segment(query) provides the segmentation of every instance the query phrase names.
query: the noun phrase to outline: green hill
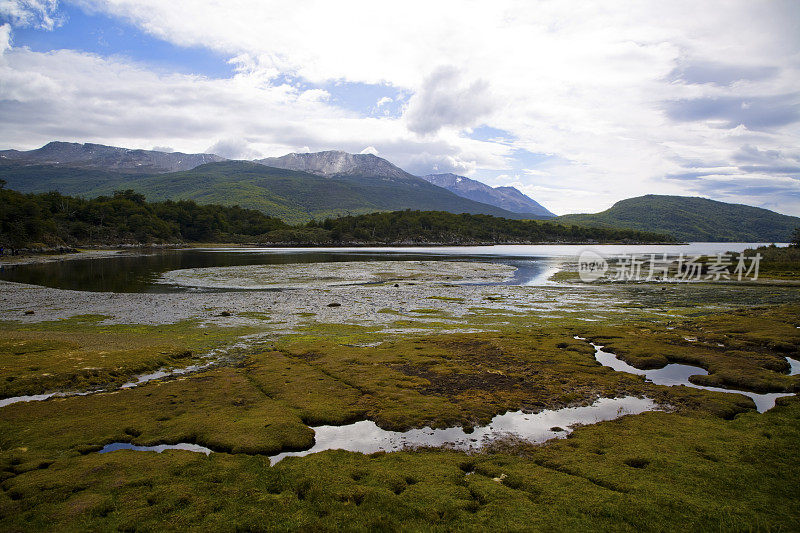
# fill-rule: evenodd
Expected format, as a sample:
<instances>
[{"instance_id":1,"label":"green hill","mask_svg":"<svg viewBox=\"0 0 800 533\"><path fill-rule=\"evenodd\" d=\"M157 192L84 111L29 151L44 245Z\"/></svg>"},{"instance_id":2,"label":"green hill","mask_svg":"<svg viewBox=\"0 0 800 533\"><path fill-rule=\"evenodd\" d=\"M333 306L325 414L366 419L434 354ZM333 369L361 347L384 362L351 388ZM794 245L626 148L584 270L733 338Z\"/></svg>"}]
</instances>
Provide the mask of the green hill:
<instances>
[{"instance_id":1,"label":"green hill","mask_svg":"<svg viewBox=\"0 0 800 533\"><path fill-rule=\"evenodd\" d=\"M614 243L670 242L674 240L671 236L649 232L609 228L595 228L554 223L548 220L511 220L488 215L460 214L432 211L405 211L375 213L309 222L302 230L308 234L325 236L333 242L370 242L386 244L434 243L456 245L483 243L502 243L529 244L558 242L585 243L599 242ZM289 234L298 230L294 229L286 233L283 242L296 238L298 244L308 243L302 233L293 237ZM270 235L282 235L285 230L277 230Z\"/></svg>"},{"instance_id":2,"label":"green hill","mask_svg":"<svg viewBox=\"0 0 800 533\"><path fill-rule=\"evenodd\" d=\"M25 163L0 159L0 178L6 182L8 188L27 193L34 193L54 191L70 195L85 195L90 191L107 187L121 189L128 182L142 177L142 175L122 174L118 172L107 170L89 169L67 166L40 164L30 165Z\"/></svg>"},{"instance_id":3,"label":"green hill","mask_svg":"<svg viewBox=\"0 0 800 533\"><path fill-rule=\"evenodd\" d=\"M668 233L683 241L732 242L789 242L793 230L800 225L800 218L784 215L765 209L739 204L732 204L696 197L656 195L647 195L620 201L607 210L596 214L575 214L558 217L554 221L566 223L608 228L622 228L663 233Z\"/></svg>"},{"instance_id":4,"label":"green hill","mask_svg":"<svg viewBox=\"0 0 800 533\"><path fill-rule=\"evenodd\" d=\"M31 247L72 245L168 242L236 242L317 245L423 243L469 244L477 243L600 242L656 242L668 240L667 236L634 231L567 226L540 221L504 219L487 215L455 214L444 212L399 211L375 213L309 222L304 225L290 226L279 219L267 216L258 211L210 204L201 206L191 200L147 202L142 194L127 190L89 200L62 195L56 192L25 194L5 188L0 178L0 246L14 250Z\"/></svg>"},{"instance_id":5,"label":"green hill","mask_svg":"<svg viewBox=\"0 0 800 533\"><path fill-rule=\"evenodd\" d=\"M0 167L0 178L5 179L9 187L23 192L43 192L54 190L64 194L92 197L111 194L116 190L131 189L143 194L151 201L176 200L192 200L202 204L238 205L244 208L256 209L268 215L278 217L290 223L354 214L407 209L448 211L454 213L486 214L508 218L531 218L464 198L419 179L409 180L389 180L367 176L352 176L328 178L297 171L280 169L246 161L226 161L202 165L187 171L145 176L140 176L95 170L87 170L49 165L23 166L16 163L3 163Z\"/></svg>"}]
</instances>

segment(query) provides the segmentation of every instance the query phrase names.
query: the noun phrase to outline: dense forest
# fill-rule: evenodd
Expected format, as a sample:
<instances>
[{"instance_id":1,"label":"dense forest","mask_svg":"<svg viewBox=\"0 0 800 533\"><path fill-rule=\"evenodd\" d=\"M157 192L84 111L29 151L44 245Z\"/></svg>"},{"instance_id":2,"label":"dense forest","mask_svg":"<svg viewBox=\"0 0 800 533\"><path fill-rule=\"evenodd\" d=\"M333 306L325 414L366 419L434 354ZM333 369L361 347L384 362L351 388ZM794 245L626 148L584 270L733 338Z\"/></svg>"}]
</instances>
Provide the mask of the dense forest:
<instances>
[{"instance_id":1,"label":"dense forest","mask_svg":"<svg viewBox=\"0 0 800 533\"><path fill-rule=\"evenodd\" d=\"M512 220L489 215L471 214L455 214L438 211L415 211L408 210L344 217L308 223L304 229L327 233L333 241L396 242L419 242L460 244L481 243L589 242L593 241L614 242L675 242L671 236L648 232L563 225L545 221L527 220Z\"/></svg>"},{"instance_id":2,"label":"dense forest","mask_svg":"<svg viewBox=\"0 0 800 533\"><path fill-rule=\"evenodd\" d=\"M279 219L269 217L257 211L214 205L199 205L191 201L147 202L144 196L129 190L116 192L111 196L102 196L90 200L62 195L56 192L37 194L24 194L4 188L0 179L0 246L11 249L86 244L162 243L227 241L240 242L288 226Z\"/></svg>"},{"instance_id":3,"label":"dense forest","mask_svg":"<svg viewBox=\"0 0 800 533\"><path fill-rule=\"evenodd\" d=\"M192 201L147 202L142 194L127 190L91 199L66 196L57 193L23 194L3 187L4 183L0 179L0 246L10 250L94 244L103 245L196 242L219 242L300 245L423 243L451 244L567 242L671 242L673 238L666 235L640 231L570 226L548 222L511 220L487 215L455 214L437 211L401 211L376 213L310 222L303 225L293 226L255 210L216 205L199 205Z\"/></svg>"}]
</instances>

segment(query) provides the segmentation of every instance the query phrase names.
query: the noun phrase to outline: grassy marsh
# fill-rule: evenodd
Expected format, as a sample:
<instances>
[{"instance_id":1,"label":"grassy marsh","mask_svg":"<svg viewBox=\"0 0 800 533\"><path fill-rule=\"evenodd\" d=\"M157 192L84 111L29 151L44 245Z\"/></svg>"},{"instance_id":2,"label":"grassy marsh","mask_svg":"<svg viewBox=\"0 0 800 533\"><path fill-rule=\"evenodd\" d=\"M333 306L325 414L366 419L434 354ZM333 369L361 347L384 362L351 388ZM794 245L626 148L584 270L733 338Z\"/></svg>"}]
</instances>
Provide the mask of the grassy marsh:
<instances>
[{"instance_id":1,"label":"grassy marsh","mask_svg":"<svg viewBox=\"0 0 800 533\"><path fill-rule=\"evenodd\" d=\"M616 372L595 362L592 345L573 336L587 337L636 367L654 368L676 361L704 367L710 375L693 377L700 384L760 391L800 391L800 376L789 376L785 356L800 358L800 306L796 287L609 285L575 288L493 288L475 298L448 287L412 300L412 292L393 292L384 305L380 291L399 291L391 286L372 288L381 322L348 312L354 305L335 291L320 297L316 312L294 309L304 319L277 330L274 324L288 318L276 308L280 295L271 295L269 310L223 305L205 314L230 309L227 326L194 320L159 325L111 324L101 315L54 321L1 323L0 371L10 394L33 393L54 388L85 389L127 381L131 375L161 367L185 366L203 352L233 346L247 334L263 334L262 342L247 344L212 369L111 392L0 407L0 530L331 530L406 529L435 531L501 529L578 530L792 530L800 528L800 499L795 486L800 474L800 399L782 397L775 408L760 415L746 396L648 383L640 376ZM513 410L536 411L591 403L596 398L628 395L653 398L666 409L578 428L568 437L537 446L506 437L479 454L425 448L367 455L336 450L286 459L271 467L268 455L313 445L312 425L339 425L369 418L385 429L485 425L494 415ZM148 445L193 442L215 450L210 456L183 451L94 453L111 441Z\"/></svg>"},{"instance_id":2,"label":"grassy marsh","mask_svg":"<svg viewBox=\"0 0 800 533\"><path fill-rule=\"evenodd\" d=\"M199 327L194 321L160 325L104 324L105 316L85 315L69 319L28 324L0 323L0 398L36 394L57 390L68 391L82 391L106 386L113 387L121 385L139 374L163 368L184 367L198 361L200 357L213 349L225 347L253 330L245 327L226 328L214 327Z\"/></svg>"}]
</instances>

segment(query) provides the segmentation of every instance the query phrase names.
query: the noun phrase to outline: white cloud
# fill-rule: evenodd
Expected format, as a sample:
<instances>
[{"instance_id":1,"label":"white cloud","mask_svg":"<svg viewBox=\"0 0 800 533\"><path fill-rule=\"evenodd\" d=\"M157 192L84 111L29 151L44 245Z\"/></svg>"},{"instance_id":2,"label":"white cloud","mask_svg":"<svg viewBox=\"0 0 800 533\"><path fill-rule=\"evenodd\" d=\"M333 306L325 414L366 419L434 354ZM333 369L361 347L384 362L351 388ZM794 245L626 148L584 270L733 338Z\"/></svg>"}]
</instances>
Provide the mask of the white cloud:
<instances>
[{"instance_id":1,"label":"white cloud","mask_svg":"<svg viewBox=\"0 0 800 533\"><path fill-rule=\"evenodd\" d=\"M247 140L240 138L228 138L219 140L203 151L206 153L215 154L230 159L250 160L262 157L260 152L252 148L250 144Z\"/></svg>"},{"instance_id":2,"label":"white cloud","mask_svg":"<svg viewBox=\"0 0 800 533\"><path fill-rule=\"evenodd\" d=\"M495 106L490 93L488 81L481 79L465 83L459 70L450 66L444 66L436 69L424 80L420 88L411 98L405 114L409 130L421 134L437 133L443 127L466 128L476 124L478 120L490 113Z\"/></svg>"},{"instance_id":3,"label":"white cloud","mask_svg":"<svg viewBox=\"0 0 800 533\"><path fill-rule=\"evenodd\" d=\"M51 30L62 22L57 15L58 0L0 0L0 16L10 20L15 26L30 27Z\"/></svg>"},{"instance_id":4,"label":"white cloud","mask_svg":"<svg viewBox=\"0 0 800 533\"><path fill-rule=\"evenodd\" d=\"M11 48L11 25L7 23L0 26L0 57L4 53Z\"/></svg>"},{"instance_id":5,"label":"white cloud","mask_svg":"<svg viewBox=\"0 0 800 533\"><path fill-rule=\"evenodd\" d=\"M790 177L776 172L787 160L771 169L749 170L734 157L746 145L765 153L800 146L800 122L793 120L800 104L800 35L796 30L800 12L797 2L709 1L663 1L574 3L553 1L534 3L522 0L409 2L386 17L372 2L277 1L235 0L222 6L215 0L78 0L83 7L126 19L152 35L180 46L205 47L228 57L238 70L229 80L158 74L121 60L71 52L42 54L6 47L0 78L0 143L31 146L56 138L145 146L165 144L183 151L201 151L221 139L247 139L251 149L270 156L305 148L359 151L365 146L381 146L381 155L413 172L452 171L478 177L506 172L547 207L559 212L601 210L622 198L647 193L703 194L776 207L800 215L800 198ZM325 89L339 83L383 84L412 95L401 119L387 115L366 116L343 110ZM509 142L469 140L467 128L483 123L508 133ZM713 179L689 178L689 174L713 174L721 167L728 168L725 186ZM278 80L280 74L319 86L307 92ZM52 3L0 1L1 10ZM546 162L527 162L520 151L552 155ZM352 14L357 12L374 13L368 25ZM380 98L374 107L383 111L389 103Z\"/></svg>"}]
</instances>

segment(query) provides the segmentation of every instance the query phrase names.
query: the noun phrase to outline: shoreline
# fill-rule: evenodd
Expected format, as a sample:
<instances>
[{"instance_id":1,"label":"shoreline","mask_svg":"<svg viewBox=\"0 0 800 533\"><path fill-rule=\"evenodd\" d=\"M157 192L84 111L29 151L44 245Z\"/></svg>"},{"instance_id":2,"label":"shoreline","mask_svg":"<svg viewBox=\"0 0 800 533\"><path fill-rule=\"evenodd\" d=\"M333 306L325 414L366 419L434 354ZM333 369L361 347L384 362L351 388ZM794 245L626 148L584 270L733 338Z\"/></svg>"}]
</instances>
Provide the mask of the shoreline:
<instances>
[{"instance_id":1,"label":"shoreline","mask_svg":"<svg viewBox=\"0 0 800 533\"><path fill-rule=\"evenodd\" d=\"M135 255L151 250L155 251L212 248L264 248L287 249L314 248L362 248L391 247L417 247L421 248L436 247L517 246L582 246L624 245L639 246L645 245L662 246L681 246L691 244L687 242L606 241L600 242L585 241L499 242L475 242L457 243L397 241L395 242L348 242L326 243L229 243L201 242L166 244L147 244L135 245L127 244L105 245L82 245L74 248L68 247L33 249L21 249L17 253L0 255L0 265L13 265L55 261L91 255L105 256L111 253L131 252Z\"/></svg>"}]
</instances>

